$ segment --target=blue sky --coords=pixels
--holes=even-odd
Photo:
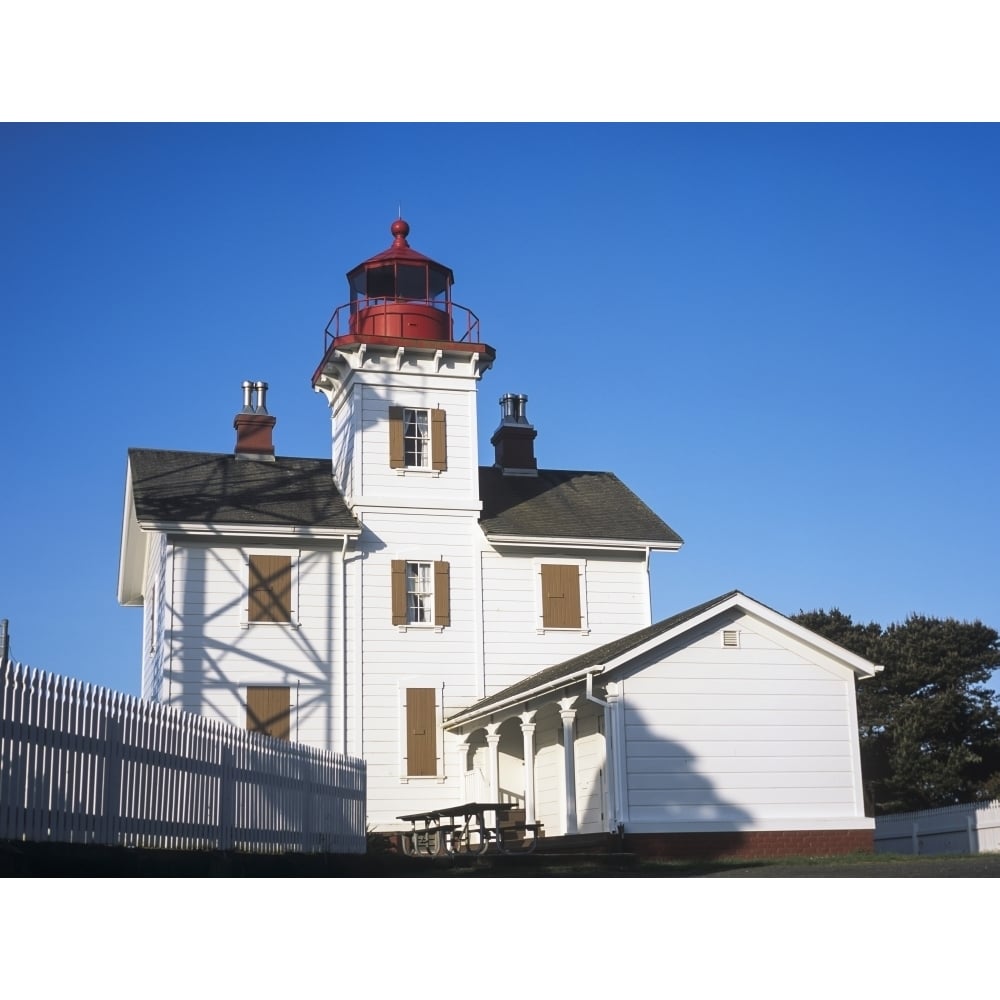
[[[455,299],[475,311],[498,360],[480,387],[480,455],[487,464],[502,392],[527,392],[541,465],[614,471],[686,539],[682,551],[654,559],[654,615],[662,617],[736,587],[782,612],[836,606],[857,620],[898,621],[912,612],[1000,623],[997,436],[1000,127],[989,125],[482,125],[175,126],[0,125],[0,244],[4,330],[0,385],[4,429],[0,617],[10,619],[11,655],[34,666],[137,693],[142,614],[118,607],[115,597],[127,447],[231,451],[243,378],[267,380],[279,454],[322,457],[330,453],[328,409],[310,385],[330,313],[348,297],[344,272],[391,242],[388,227],[401,203],[412,246],[455,269]]]

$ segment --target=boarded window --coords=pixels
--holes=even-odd
[[[247,708],[246,727],[248,731],[264,734],[279,739],[290,740],[290,687],[247,687]]]
[[[444,472],[447,468],[447,440],[445,411],[440,409],[429,410],[398,407],[389,407],[389,468],[427,468]]]
[[[548,628],[581,628],[580,575],[579,567],[575,565],[546,564],[541,566],[542,590],[542,609],[543,627]]]
[[[391,564],[391,618],[393,626],[420,625],[450,626],[450,565],[445,561],[425,562],[411,562],[404,560],[393,560]]]
[[[437,774],[437,727],[435,698],[436,692],[434,688],[407,688],[406,693],[406,755],[407,763],[406,772],[408,776],[433,776]]]
[[[249,557],[249,595],[248,618],[249,622],[266,622],[291,623],[291,556],[281,556],[254,554]]]

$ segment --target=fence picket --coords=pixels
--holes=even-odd
[[[281,851],[365,852],[364,810],[365,764],[361,760],[267,737],[74,680],[47,674],[8,661],[0,664],[0,839],[44,840],[95,844]]]

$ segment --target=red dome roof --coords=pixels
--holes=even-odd
[[[398,262],[427,265],[446,273],[450,285],[455,280],[451,268],[439,263],[411,248],[406,239],[410,231],[409,223],[400,218],[391,223],[390,231],[394,238],[389,248],[367,259],[347,273],[348,280],[360,271],[367,269],[373,265],[379,265],[391,262]]]

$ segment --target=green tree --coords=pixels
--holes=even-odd
[[[986,685],[1000,662],[1000,635],[979,621],[969,622],[912,615],[905,622],[884,628],[875,623],[860,625],[837,609],[798,613],[795,621],[854,652],[885,667],[882,672],[857,684],[857,696],[862,767],[867,801],[877,814],[927,808],[1000,796],[1000,697]]]

